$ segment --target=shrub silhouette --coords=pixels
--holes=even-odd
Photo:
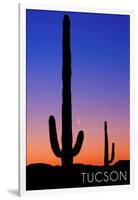
[[[104,154],[104,166],[109,166],[109,164],[113,162],[115,155],[115,143],[112,143],[112,149],[111,156],[110,160],[109,157],[108,142],[108,138],[107,127],[107,123],[105,120],[104,125],[104,129],[105,139]]]
[[[60,150],[60,149],[57,136],[56,124],[54,116],[50,116],[49,121],[49,130],[51,147],[53,151],[56,156],[61,158],[63,167],[68,167],[72,165],[73,163],[73,157],[77,155],[80,151],[83,142],[84,136],[83,130],[79,131],[77,138],[76,143],[73,148],[72,135],[72,113],[71,92],[71,73],[72,75],[71,68],[71,61],[70,40],[70,20],[68,15],[64,15],[63,24],[63,38],[62,42],[63,54],[62,78],[62,85],[63,83],[62,92],[62,150]]]

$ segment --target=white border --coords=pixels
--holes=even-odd
[[[53,194],[53,190],[55,195],[60,193],[65,194],[70,194],[67,192],[73,192],[77,193],[84,192],[98,191],[105,190],[105,191],[123,189],[130,189],[134,188],[134,152],[135,154],[134,147],[135,124],[134,111],[134,97],[135,93],[134,86],[134,76],[135,78],[134,70],[135,72],[134,54],[133,50],[134,44],[134,11],[126,10],[120,10],[93,8],[87,6],[85,7],[80,6],[74,7],[76,6],[58,5],[60,4],[54,5],[49,3],[44,5],[42,4],[19,4],[19,153],[19,196],[26,195],[32,195]],[[96,13],[117,14],[130,15],[130,158],[131,162],[130,181],[130,185],[114,186],[86,187],[82,188],[78,188],[58,189],[47,190],[26,191],[26,9],[35,9],[61,11],[72,11],[79,12]]]

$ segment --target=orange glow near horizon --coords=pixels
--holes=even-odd
[[[37,129],[28,129],[29,133],[33,131],[33,137],[30,137],[28,133],[27,137],[27,165],[34,163],[45,163],[53,165],[61,165],[61,159],[56,157],[51,148],[49,137],[49,132],[45,132],[46,130],[48,131],[48,126],[45,126],[42,130],[38,128],[40,132],[42,134],[38,134],[37,135],[38,131]],[[74,163],[79,163],[95,165],[103,165],[104,155],[104,130],[102,126],[97,128],[94,127],[92,133],[90,131],[91,129],[89,125],[84,131],[84,141],[81,149],[79,154],[75,157],[73,159]],[[119,128],[114,128],[116,127],[111,128],[111,124],[108,127],[109,150],[109,156],[111,156],[111,143],[115,141],[115,158],[113,164],[119,160],[128,160],[130,159],[129,144],[129,134],[128,129],[120,125]],[[74,141],[76,141],[77,133],[79,129],[77,126],[73,129],[74,136],[73,134],[73,147],[74,145]],[[61,150],[61,134],[58,134],[58,139]],[[56,132],[61,133],[61,131],[58,127]]]

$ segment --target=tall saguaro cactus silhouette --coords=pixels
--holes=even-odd
[[[109,166],[110,163],[112,163],[115,157],[115,143],[112,143],[112,149],[111,156],[110,160],[109,157],[108,142],[108,138],[107,127],[107,123],[105,120],[104,125],[104,129],[105,139],[104,143],[105,141],[104,152],[104,166]]]
[[[77,138],[76,143],[73,148],[72,145],[73,147],[72,128],[72,113],[71,92],[71,73],[72,75],[71,68],[71,61],[70,40],[70,20],[68,15],[64,15],[63,24],[63,38],[62,43],[63,53],[63,57],[62,78],[62,85],[63,83],[62,92],[62,150],[60,150],[60,149],[57,136],[56,125],[54,116],[50,116],[49,121],[49,130],[51,146],[53,151],[56,156],[61,158],[62,162],[62,166],[67,167],[71,166],[73,163],[73,157],[77,155],[80,151],[83,142],[84,136],[83,130],[79,131]]]

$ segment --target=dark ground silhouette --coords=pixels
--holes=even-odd
[[[130,162],[127,160],[121,160],[123,161],[119,161],[112,166],[104,167],[106,166],[96,166],[79,164],[75,164],[68,168],[65,168],[61,166],[54,166],[46,164],[32,164],[26,167],[26,189],[28,190],[49,189],[63,188],[84,187],[97,186],[118,185],[125,185],[130,183]],[[83,183],[82,174],[80,173],[88,173],[105,172],[105,171],[110,173],[111,172],[115,171],[119,173],[120,171],[124,173],[126,170],[127,172],[127,180],[123,180],[125,179],[114,181],[114,182],[110,180],[107,182],[102,181],[100,183],[95,181],[91,183],[87,182]],[[115,177],[112,178],[115,179]]]

